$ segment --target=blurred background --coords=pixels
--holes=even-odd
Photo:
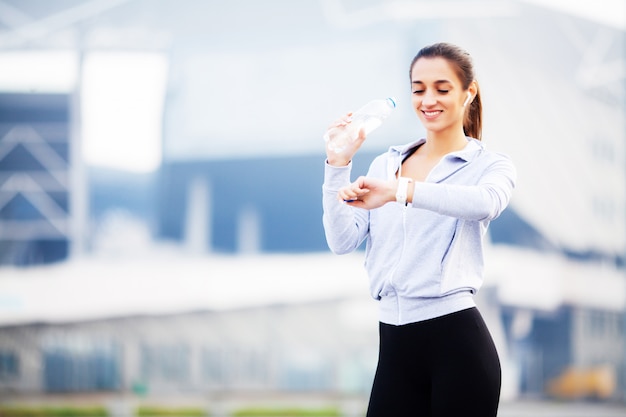
[[[126,415],[148,405],[219,415],[243,405],[280,402],[311,407],[338,407],[343,415],[362,415],[376,364],[378,344],[376,304],[368,294],[362,251],[341,257],[329,254],[322,229],[321,190],[325,154],[322,134],[332,119],[373,99],[395,96],[399,107],[367,141],[354,162],[353,176],[364,174],[372,158],[390,146],[415,140],[425,133],[410,106],[409,63],[421,46],[442,40],[459,44],[473,55],[484,104],[484,142],[488,148],[511,155],[520,176],[511,205],[489,230],[485,284],[476,299],[496,341],[503,367],[502,399],[507,405],[525,400],[624,405],[626,401],[626,285],[625,278],[626,196],[626,6],[622,0],[599,0],[593,3],[543,0],[366,0],[229,0],[0,0],[0,405],[75,404],[98,407],[106,415]]]

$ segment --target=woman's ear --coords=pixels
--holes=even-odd
[[[469,103],[472,98],[472,96],[471,92],[468,91],[467,93],[467,97],[463,104],[463,107],[466,107],[468,103]]]
[[[474,80],[469,86],[467,92],[467,97],[463,104],[463,107],[466,107],[473,99],[477,93],[478,91],[478,87],[476,81]]]

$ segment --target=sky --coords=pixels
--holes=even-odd
[[[161,161],[161,128],[167,78],[167,60],[163,55],[152,53],[90,53],[85,60],[82,93],[82,99],[84,151],[85,163],[92,165],[103,165],[109,167],[142,172],[156,171]]]
[[[593,1],[583,0],[523,0],[528,3],[531,3],[561,11],[574,15],[601,22],[620,29],[626,29],[626,0],[597,0]]]
[[[110,52],[87,54],[84,62],[82,82],[82,137],[86,164],[139,172],[150,172],[158,169],[162,156],[162,119],[168,73],[167,58],[158,54],[126,54]],[[23,91],[60,92],[70,90],[77,79],[77,56],[71,51],[25,51],[0,52],[0,91]],[[626,0],[573,1],[569,0],[524,0],[527,2],[599,21],[622,30],[626,29]],[[43,79],[38,69],[43,67],[47,69],[47,77]]]

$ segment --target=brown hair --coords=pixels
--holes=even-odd
[[[440,57],[446,59],[453,67],[462,84],[462,88],[466,90],[475,79],[472,58],[467,52],[455,45],[447,43],[437,43],[426,47],[420,50],[411,62],[409,75],[411,75],[414,64],[421,58],[433,58]],[[476,85],[477,89],[476,95],[470,105],[464,116],[463,126],[464,134],[479,140],[482,138],[482,104],[478,85]]]

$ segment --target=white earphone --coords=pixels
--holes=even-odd
[[[463,102],[463,107],[466,107],[472,97],[471,93],[468,90],[467,94],[467,97],[464,103]]]

